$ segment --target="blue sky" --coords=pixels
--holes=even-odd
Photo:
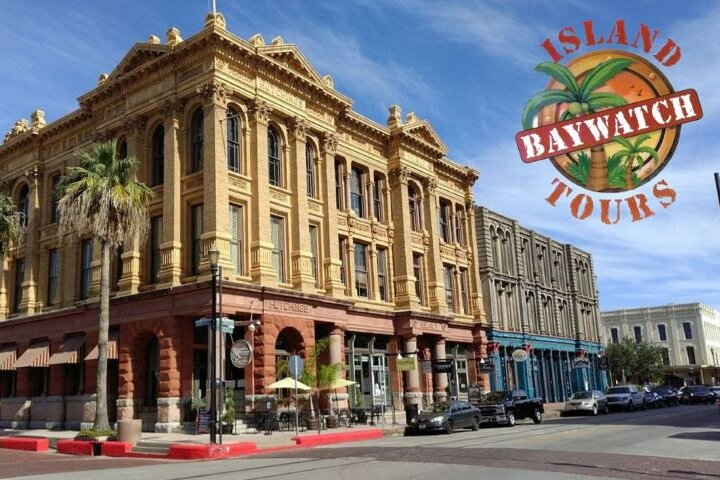
[[[218,9],[225,14],[229,29],[245,39],[258,32],[268,41],[278,35],[299,48],[321,74],[332,74],[337,89],[355,100],[355,110],[383,124],[390,104],[400,104],[404,114],[412,111],[429,120],[450,149],[450,158],[481,171],[475,192],[477,203],[517,219],[521,224],[594,253],[602,310],[699,301],[720,308],[720,213],[712,173],[719,170],[720,56],[720,3],[709,1],[684,2],[681,10],[676,2],[624,1],[592,2],[539,0],[532,2],[433,0],[279,2],[218,0]],[[607,32],[617,18],[624,18],[630,32],[640,21],[660,31],[660,38],[673,38],[682,48],[682,57],[676,66],[661,69],[676,89],[696,88],[706,117],[683,127],[678,147],[669,165],[660,174],[679,194],[674,204],[645,221],[607,226],[595,218],[581,222],[571,217],[566,203],[553,208],[544,201],[557,174],[549,162],[521,163],[514,142],[525,102],[546,85],[547,77],[533,72],[535,64],[549,59],[539,44],[568,24],[579,28],[583,20],[594,20],[599,32]],[[177,26],[185,38],[200,30],[210,0],[168,1],[105,0],[101,2],[37,0],[29,3],[0,0],[0,41],[3,67],[0,71],[0,128],[4,134],[19,117],[27,118],[36,107],[45,110],[50,122],[77,108],[76,98],[94,86],[101,72],[110,72],[132,45],[154,33],[163,39],[169,26]],[[652,183],[637,190],[649,195]]]

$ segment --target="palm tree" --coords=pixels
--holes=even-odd
[[[594,92],[599,88],[630,65],[634,60],[621,58],[614,58],[601,62],[586,74],[579,85],[574,75],[566,66],[552,62],[543,62],[536,66],[535,70],[547,74],[567,88],[561,90],[549,89],[538,93],[529,100],[523,112],[522,121],[524,129],[532,128],[534,118],[541,109],[546,106],[567,103],[567,108],[561,117],[561,121],[591,113],[607,108],[622,106],[627,103],[623,97],[610,92]],[[602,191],[608,188],[606,154],[602,144],[591,148],[591,159],[589,173],[586,188],[595,191]]]
[[[59,232],[61,239],[65,233],[71,233],[78,237],[90,232],[101,246],[101,265],[98,345],[97,390],[96,412],[93,427],[96,431],[109,429],[107,398],[107,349],[109,325],[109,296],[110,252],[127,240],[135,237],[140,238],[146,233],[148,220],[145,206],[154,194],[147,186],[135,179],[134,173],[137,162],[134,158],[118,158],[114,141],[93,144],[90,149],[77,153],[78,165],[68,167],[58,185],[60,220]]]
[[[0,255],[5,255],[12,246],[20,240],[22,233],[22,229],[21,214],[17,210],[11,198],[4,194],[0,194]]]
[[[656,150],[649,146],[642,146],[642,144],[650,138],[650,134],[643,134],[635,138],[633,142],[622,137],[616,137],[612,140],[621,145],[621,149],[612,155],[611,159],[616,158],[620,161],[624,160],[625,177],[624,180],[626,190],[630,190],[636,187],[632,170],[636,163],[640,166],[644,165],[645,161],[640,157],[643,153],[651,156],[656,164],[660,161],[659,156]]]

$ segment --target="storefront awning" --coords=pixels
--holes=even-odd
[[[15,366],[17,358],[17,347],[14,345],[9,345],[0,349],[0,371],[15,370]]]
[[[48,365],[74,364],[79,362],[79,352],[85,343],[85,335],[79,335],[66,338],[61,347],[60,351],[53,354],[48,361]]]
[[[107,356],[108,360],[114,360],[118,359],[118,332],[112,330],[109,335],[107,352]],[[97,344],[88,354],[85,358],[86,361],[94,360],[98,360],[98,349]]]
[[[19,357],[15,365],[15,368],[33,367],[47,367],[50,354],[50,343],[46,341],[44,342],[34,343]]]

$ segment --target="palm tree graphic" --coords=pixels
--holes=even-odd
[[[641,145],[650,138],[650,134],[643,134],[631,141],[622,137],[614,137],[613,142],[620,144],[622,148],[613,154],[608,162],[610,164],[613,160],[623,162],[624,170],[624,182],[626,190],[631,190],[637,186],[638,180],[637,175],[633,175],[633,169],[636,163],[641,168],[645,163],[645,159],[641,155],[646,154],[653,158],[656,165],[660,160],[656,150],[649,146]]]
[[[616,107],[628,104],[622,96],[609,92],[599,92],[595,91],[630,65],[634,60],[621,58],[614,58],[601,62],[588,72],[579,85],[571,70],[564,66],[553,62],[543,62],[536,66],[535,71],[547,74],[566,87],[562,90],[550,89],[539,92],[528,101],[522,116],[523,129],[532,128],[534,118],[541,109],[546,106],[567,103],[567,108],[561,117],[560,121],[596,112],[602,109]],[[595,191],[602,191],[608,188],[607,160],[604,145],[598,145],[591,148],[591,160],[586,188]]]

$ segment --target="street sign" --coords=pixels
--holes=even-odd
[[[437,360],[432,362],[432,373],[452,373],[454,370],[454,360]]]
[[[232,334],[234,330],[234,321],[226,317],[218,318],[219,329],[224,333]],[[195,327],[206,327],[211,325],[211,318],[203,317],[195,321]]]
[[[303,369],[303,361],[301,357],[297,355],[290,355],[288,362],[288,369],[290,376],[298,380],[300,376]]]
[[[528,357],[528,353],[525,349],[517,348],[519,349],[515,349],[512,353],[512,357],[515,362],[524,362]]]
[[[397,371],[414,371],[416,368],[415,363],[415,359],[410,357],[402,358],[396,360]]]
[[[237,368],[243,368],[247,366],[250,362],[252,358],[252,347],[249,342],[241,339],[234,342],[231,348],[230,353],[230,359],[232,364]]]
[[[487,361],[482,362],[478,360],[477,363],[477,369],[478,373],[493,373],[494,371],[494,363]]]

